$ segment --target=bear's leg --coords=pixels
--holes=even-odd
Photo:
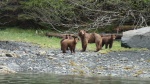
[[[66,50],[69,50],[69,48],[68,46]]]
[[[112,47],[112,43],[109,44],[109,49],[113,48]]]
[[[63,53],[66,53],[66,48],[64,48],[63,51]]]
[[[75,53],[75,49],[73,49],[74,54]]]
[[[102,41],[99,46],[100,46],[100,51],[102,48]]]
[[[103,47],[105,43],[103,41],[102,43],[102,47]]]
[[[66,46],[63,42],[61,45],[61,49],[63,53],[66,53],[66,49],[67,45]]]
[[[88,44],[84,44],[82,48],[82,51],[86,51],[87,45]]]
[[[87,39],[81,43],[83,44],[82,48],[82,51],[86,51],[87,45],[88,44],[88,40]]]
[[[105,44],[105,49],[109,48],[108,47],[108,43]]]
[[[69,48],[72,54],[73,50],[72,47],[69,47]]]
[[[101,48],[101,46],[100,42],[96,42],[96,51],[94,52],[98,52]]]
[[[73,53],[75,53],[75,47],[73,47]]]
[[[86,50],[87,46],[87,42],[82,42],[82,52],[84,52]]]

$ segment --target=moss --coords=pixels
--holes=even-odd
[[[147,60],[146,61],[146,62],[150,62],[150,59],[149,59]]]

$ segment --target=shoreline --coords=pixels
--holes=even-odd
[[[98,52],[89,51],[83,52],[81,52],[77,50],[75,54],[71,54],[70,51],[67,53],[62,53],[61,50],[47,49],[36,46],[29,43],[20,42],[8,41],[0,41],[0,73],[2,73],[3,66],[7,69],[6,73],[18,73],[22,72],[29,73],[27,72],[36,73],[50,73],[64,75],[71,75],[92,76],[102,76],[123,77],[133,77],[150,78],[150,50],[144,51],[133,51],[115,52],[111,52],[107,54],[102,54]]]

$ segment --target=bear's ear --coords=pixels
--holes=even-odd
[[[80,38],[76,37],[74,39],[76,43],[80,40],[78,39]]]
[[[82,30],[86,33],[88,31],[84,30]]]

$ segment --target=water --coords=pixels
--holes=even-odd
[[[150,84],[150,79],[148,78],[149,79],[135,78],[129,78],[113,77],[92,77],[70,76],[59,75],[45,74],[7,74],[3,75],[5,74],[0,74],[0,84]]]

